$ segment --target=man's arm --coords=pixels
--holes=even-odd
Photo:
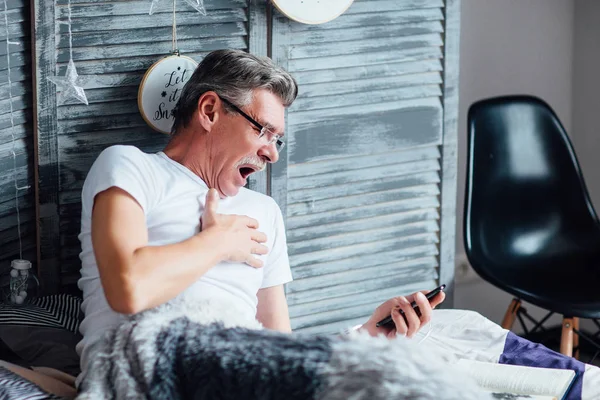
[[[148,236],[143,209],[133,197],[123,190],[116,187],[112,187],[96,195],[92,214],[92,241],[101,281],[109,305],[117,312],[130,314],[157,306],[175,297],[220,261],[226,260],[244,262],[254,267],[261,267],[263,263],[252,254],[266,254],[267,248],[259,243],[266,241],[266,236],[256,230],[258,223],[249,217],[220,215],[216,213],[218,196],[214,190],[209,191],[202,220],[203,226],[202,232],[180,243],[161,246],[148,246]]]
[[[260,289],[257,294],[258,300],[256,319],[266,328],[286,332],[292,332],[287,302],[284,290],[283,285],[276,285],[276,286]]]

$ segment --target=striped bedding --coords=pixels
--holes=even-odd
[[[62,398],[47,393],[36,385],[16,374],[3,367],[0,366],[0,400],[57,400]]]
[[[35,299],[31,304],[23,306],[18,306],[4,303],[0,303],[0,325],[20,325],[45,327],[66,329],[74,333],[78,333],[80,318],[80,311],[81,299],[75,296],[64,294],[46,296]]]
[[[80,309],[81,299],[75,296],[64,294],[36,298],[31,304],[20,306],[0,303],[0,325],[16,325],[32,327],[64,329],[74,333],[78,333],[80,318]],[[0,367],[0,400],[24,400],[59,399],[59,397],[50,394],[26,379],[1,366]],[[0,353],[0,359],[4,358]]]

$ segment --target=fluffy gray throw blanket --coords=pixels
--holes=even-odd
[[[317,336],[302,334],[285,334],[261,329],[257,321],[240,318],[241,314],[220,302],[174,302],[134,316],[109,332],[97,345],[94,360],[80,386],[79,399],[285,399],[293,400],[319,399],[443,399],[478,400],[491,398],[476,388],[472,382],[453,370],[441,357],[402,338],[391,340],[356,333],[345,336]]]

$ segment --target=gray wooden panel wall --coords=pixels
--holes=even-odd
[[[10,261],[20,257],[17,211],[19,211],[23,253],[24,258],[36,263],[36,247],[34,185],[32,118],[31,49],[31,23],[29,2],[25,0],[0,0],[0,274],[10,267]],[[15,178],[18,187],[30,187],[23,190],[15,191]],[[7,44],[7,36],[9,41],[15,44]],[[13,117],[11,122],[11,104]],[[16,158],[13,159],[13,148]],[[7,9],[5,19],[5,4]]]
[[[435,286],[439,282],[440,252],[440,219],[444,133],[444,33],[446,8],[443,0],[357,0],[347,12],[332,22],[316,26],[294,23],[276,12],[273,21],[273,58],[296,76],[300,87],[299,97],[287,113],[287,154],[273,169],[272,194],[284,210],[294,281],[286,288],[293,328],[308,332],[332,332],[365,320],[379,303],[393,296]]]
[[[268,54],[294,74],[300,85],[300,96],[288,113],[286,138],[288,145],[280,162],[268,172],[252,177],[251,188],[272,194],[284,211],[295,281],[287,287],[293,327],[308,332],[331,332],[365,319],[379,302],[398,294],[431,287],[441,280],[451,284],[453,271],[457,88],[459,0],[358,0],[338,19],[320,26],[301,25],[281,16],[264,0],[206,0],[208,16],[202,16],[178,1],[179,49],[198,61],[209,51],[220,48],[241,48],[260,55]],[[91,105],[72,103],[57,107],[56,90],[46,77],[64,73],[68,59],[67,26],[58,23],[67,19],[67,0],[55,2],[35,0],[35,27],[37,119],[40,272],[47,293],[72,290],[79,274],[80,190],[90,165],[102,149],[116,143],[134,144],[146,151],[158,151],[168,138],[149,129],[140,117],[136,102],[138,86],[147,67],[171,50],[171,14],[167,8],[150,17],[148,0],[110,1],[72,0],[74,59]]]
[[[88,106],[74,102],[57,107],[54,86],[50,87],[45,83],[46,77],[56,72],[63,76],[69,59],[68,26],[58,23],[67,19],[67,0],[59,0],[56,7],[46,1],[38,0],[38,26],[44,39],[37,42],[39,46],[49,46],[57,51],[38,51],[38,87],[40,108],[47,110],[47,115],[42,110],[39,129],[40,163],[41,243],[42,272],[47,292],[72,290],[79,276],[80,262],[78,257],[80,246],[77,236],[80,230],[80,193],[86,174],[95,158],[104,148],[113,144],[131,144],[149,152],[160,151],[166,143],[169,136],[152,131],[140,116],[137,104],[138,88],[144,73],[153,63],[172,50],[172,13],[168,1],[163,3],[166,7],[152,15],[148,14],[150,1],[145,0],[102,2],[91,0],[72,0],[73,57],[89,102]],[[182,1],[177,2],[178,46],[181,53],[200,61],[204,55],[215,49],[228,48],[248,49],[248,8],[246,0],[206,0],[207,15],[203,16]],[[45,18],[54,22],[44,26]]]

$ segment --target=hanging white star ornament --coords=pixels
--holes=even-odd
[[[204,7],[203,0],[186,0],[184,1],[190,5],[190,6],[203,15],[206,15],[206,11]],[[162,0],[152,0],[152,1],[149,14],[151,15],[156,11],[156,7],[161,3],[164,1]],[[173,0],[165,0],[170,3]]]
[[[55,84],[60,89],[60,93],[58,99],[58,104],[63,105],[68,99],[76,99],[84,104],[88,105],[88,101],[85,93],[83,87],[77,85],[78,77],[79,79],[73,60],[71,59],[68,64],[65,76],[48,77],[48,80]]]

